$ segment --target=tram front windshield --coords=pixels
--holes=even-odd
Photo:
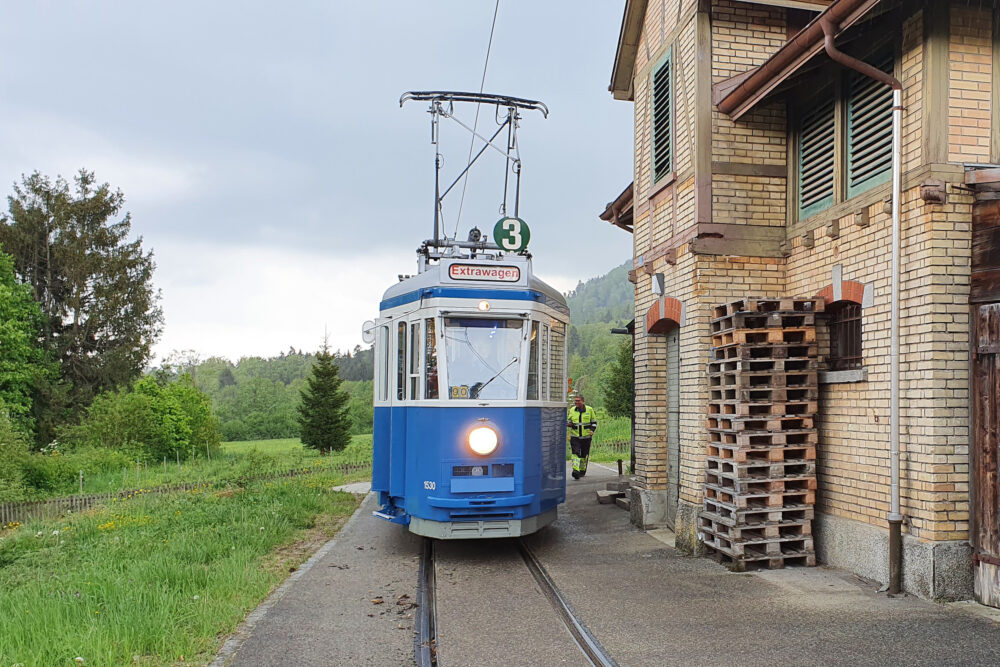
[[[511,400],[517,398],[523,321],[515,319],[445,318],[448,397],[454,399]]]

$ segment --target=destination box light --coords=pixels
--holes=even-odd
[[[493,266],[485,265],[451,264],[448,271],[449,278],[456,280],[471,280],[505,282],[518,282],[520,278],[520,268],[516,266]]]

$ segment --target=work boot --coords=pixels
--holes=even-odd
[[[575,479],[579,479],[580,475],[581,476],[579,472],[577,470],[573,470],[572,473],[572,477]]]

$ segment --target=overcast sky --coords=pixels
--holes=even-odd
[[[134,230],[155,253],[166,323],[157,354],[191,348],[206,356],[274,355],[290,347],[316,349],[326,328],[333,348],[348,349],[361,342],[361,322],[376,315],[380,295],[401,274],[415,271],[415,247],[432,233],[433,175],[428,116],[424,103],[397,104],[404,90],[478,90],[494,8],[492,0],[353,2],[52,2],[5,3],[0,36],[0,192],[31,171],[70,178],[81,166],[125,192]],[[523,163],[521,215],[530,225],[536,273],[563,291],[630,258],[631,237],[596,217],[632,178],[632,105],[613,99],[607,89],[621,18],[623,0],[578,2],[501,0],[485,91],[543,100],[552,111],[548,119],[526,112],[519,137]],[[472,169],[461,222],[461,237],[474,225],[491,232],[502,196],[503,157],[489,153]],[[441,133],[447,183],[466,165],[470,135],[450,121]],[[455,230],[458,190],[443,205],[448,232]],[[484,106],[479,128],[493,134],[494,114]],[[471,125],[475,106],[457,111]]]

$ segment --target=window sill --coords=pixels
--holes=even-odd
[[[866,382],[868,374],[866,368],[836,371],[819,371],[819,384],[829,384],[852,383]]]
[[[654,183],[646,199],[651,200],[657,196],[660,192],[674,183],[676,179],[676,172],[674,171],[664,176],[658,181]]]

